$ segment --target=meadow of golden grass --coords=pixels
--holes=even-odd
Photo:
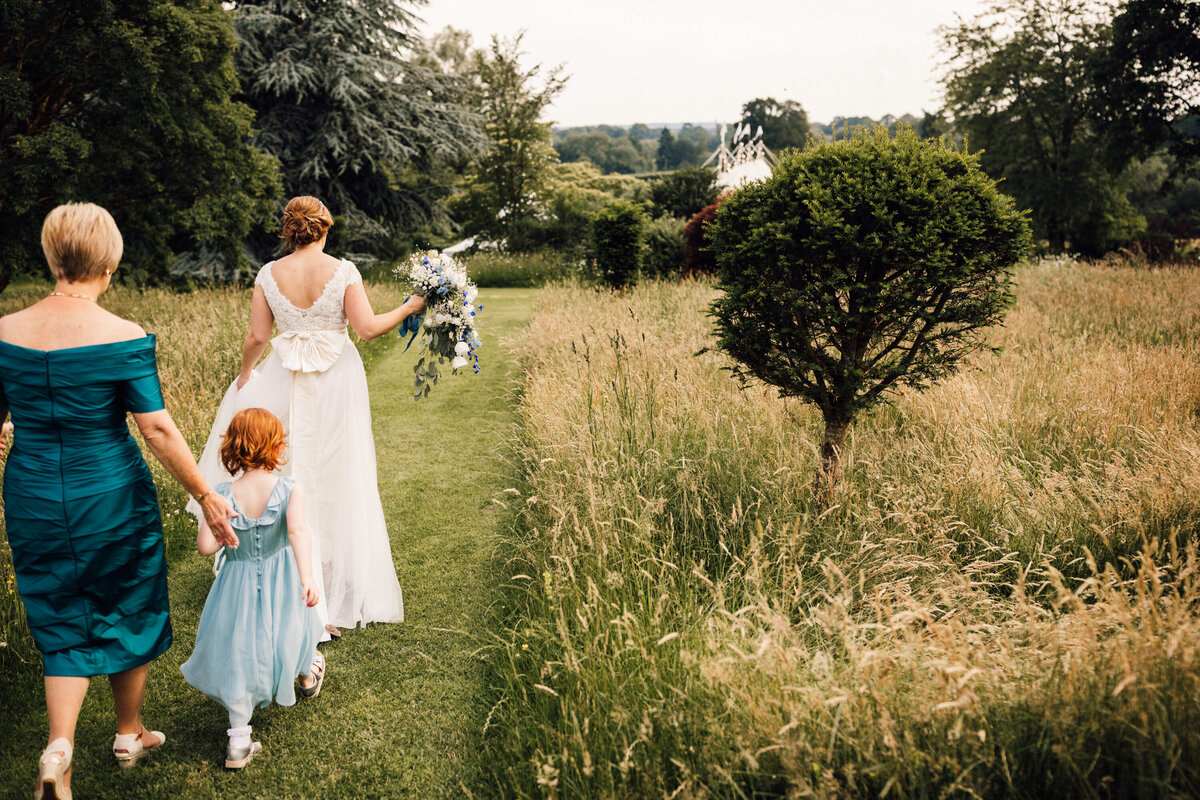
[[[509,796],[676,797],[1137,797],[1194,796],[1200,791],[1200,431],[1200,281],[1188,270],[1136,270],[1052,261],[1020,268],[1017,306],[993,338],[1005,351],[976,358],[962,373],[924,393],[907,393],[855,423],[846,475],[832,509],[817,509],[810,491],[820,433],[819,414],[764,387],[739,390],[719,353],[692,355],[712,342],[705,310],[715,291],[706,283],[647,284],[620,296],[571,286],[546,289],[526,341],[517,461],[521,481],[502,499],[517,515],[502,561],[506,577],[487,756],[497,785]]]
[[[115,285],[100,301],[111,312],[134,321],[157,337],[157,359],[167,409],[198,457],[221,399],[240,368],[242,344],[249,320],[250,288],[213,288],[182,294],[160,289],[139,289]],[[0,643],[0,666],[12,663],[37,664],[40,660],[30,639],[12,577],[11,559],[3,529],[0,523]],[[195,527],[193,518],[183,511],[188,496],[147,450],[147,459],[158,487],[169,559],[194,547]],[[38,283],[9,287],[0,297],[0,316],[20,309],[44,297],[51,287]],[[368,292],[376,309],[392,308],[404,299],[400,287],[387,283],[368,285]],[[367,366],[387,347],[387,339],[378,339],[359,347]]]

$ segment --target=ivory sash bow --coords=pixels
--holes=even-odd
[[[285,368],[294,372],[313,373],[321,373],[331,368],[339,359],[348,340],[345,329],[338,330],[288,331],[277,335],[272,341],[272,345],[282,364]]]

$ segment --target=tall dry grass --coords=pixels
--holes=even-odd
[[[856,423],[849,450],[849,470],[834,507],[820,513],[809,495],[820,432],[818,414],[761,387],[740,392],[718,354],[692,355],[711,342],[705,310],[714,290],[702,283],[644,285],[624,296],[560,286],[546,290],[526,342],[518,460],[523,481],[502,499],[517,515],[505,549],[507,583],[494,659],[496,702],[488,721],[492,776],[505,796],[594,797],[1179,797],[1200,793],[1200,578],[1197,533],[1200,516],[1200,285],[1191,271],[1135,271],[1050,261],[1021,269],[1018,305],[994,338],[1006,348],[924,394],[910,393]]]
[[[203,447],[220,400],[240,369],[242,344],[248,323],[251,291],[246,288],[213,288],[182,294],[164,290],[115,286],[103,296],[102,305],[113,313],[136,322],[157,337],[157,357],[166,406],[197,457]],[[0,518],[0,644],[0,667],[15,664],[33,665],[40,663],[26,624],[12,572],[11,554]],[[188,496],[149,452],[145,451],[160,497],[169,560],[194,548],[195,528],[194,519],[183,510]],[[23,284],[0,293],[0,316],[20,309],[44,297],[51,287],[40,284]],[[398,306],[404,295],[393,283],[368,285],[368,291],[376,310]],[[392,337],[358,344],[367,366],[384,353]]]

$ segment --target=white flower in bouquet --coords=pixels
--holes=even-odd
[[[480,372],[477,350],[481,345],[475,324],[478,289],[468,278],[465,269],[450,256],[433,251],[411,255],[407,263],[396,268],[397,277],[411,281],[414,293],[422,295],[426,301],[422,343],[427,353],[414,368],[415,400],[427,396],[432,385],[436,384],[439,374],[437,366],[449,359],[452,372],[471,365],[474,373]],[[416,333],[416,325],[406,325],[404,330]]]

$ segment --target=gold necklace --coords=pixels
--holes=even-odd
[[[69,293],[57,291],[52,291],[49,296],[68,297],[88,300],[92,302],[97,302],[97,299],[88,295],[75,293]]]

